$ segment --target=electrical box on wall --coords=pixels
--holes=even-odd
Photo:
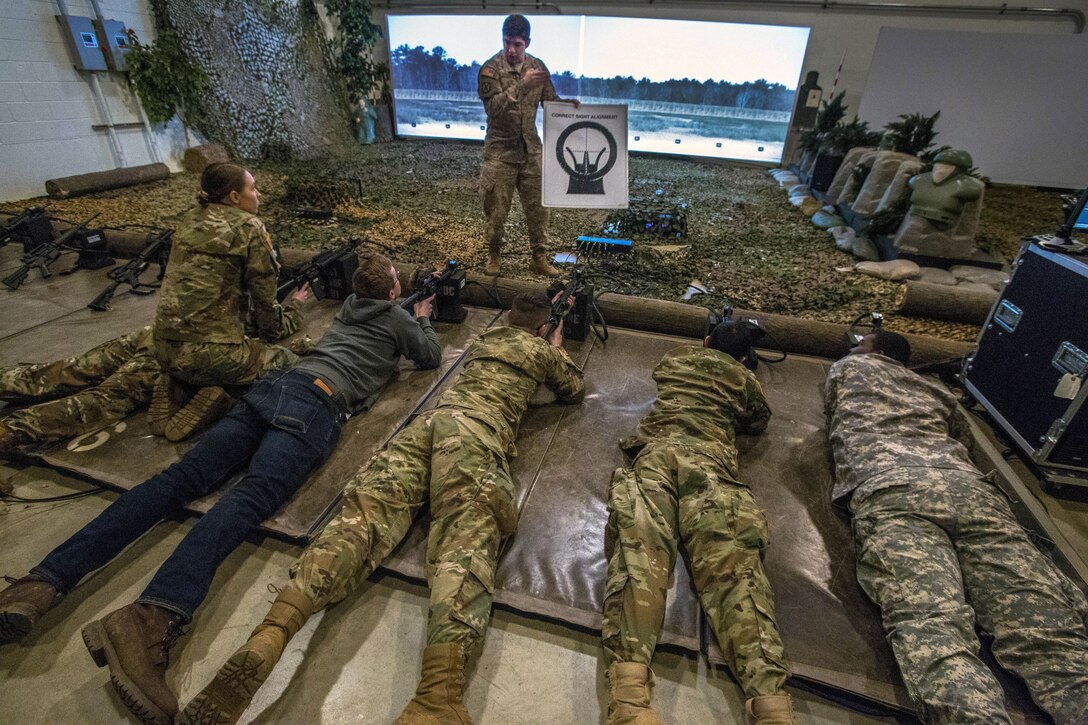
[[[129,49],[129,44],[127,30],[124,24],[120,21],[108,19],[100,20],[96,19],[94,23],[102,42],[102,51],[111,70],[118,71],[126,71],[125,56]]]
[[[88,17],[65,15],[56,17],[61,27],[63,36],[71,54],[74,67],[78,70],[108,70],[106,60],[102,50],[102,42],[92,19]]]

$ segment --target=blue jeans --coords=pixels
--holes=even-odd
[[[200,519],[158,571],[137,601],[161,606],[189,618],[206,596],[217,567],[242,541],[247,532],[274,513],[303,483],[309,473],[329,457],[338,439],[344,416],[331,397],[314,384],[315,375],[285,370],[258,381],[229,415],[206,432],[179,462],[122,495],[90,523],[54,550],[32,572],[64,592],[71,591],[86,574],[104,565],[163,518],[181,510],[185,504],[213,492],[248,463],[247,473]]]

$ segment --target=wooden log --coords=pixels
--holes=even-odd
[[[130,258],[137,256],[147,245],[155,234],[152,230],[132,229],[111,229],[107,228],[102,231],[109,254],[115,257]],[[70,228],[71,224],[53,220],[52,224],[54,236],[58,237]],[[0,225],[6,223],[13,215],[0,211]]]
[[[908,280],[898,290],[895,303],[897,313],[907,315],[980,325],[985,322],[994,303],[999,296],[997,292],[962,288],[957,286],[934,284],[920,281]]]
[[[44,183],[46,190],[51,197],[61,199],[149,182],[167,179],[171,173],[169,167],[162,163],[121,168],[48,180]]]
[[[214,163],[226,162],[231,159],[225,148],[219,144],[203,144],[185,149],[183,160],[183,165],[186,171],[197,173],[202,173],[207,166]]]

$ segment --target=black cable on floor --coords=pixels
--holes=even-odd
[[[33,498],[22,497],[11,494],[4,494],[0,493],[0,500],[31,504],[60,502],[73,500],[92,495],[106,490],[105,486],[97,486],[86,491],[78,492],[51,497]]]

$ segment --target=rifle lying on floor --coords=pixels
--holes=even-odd
[[[0,229],[0,248],[15,242],[20,242],[23,246],[24,253],[28,253],[39,245],[52,239],[53,235],[52,225],[46,214],[46,207],[26,208],[20,213],[11,217]]]
[[[38,269],[43,279],[52,276],[50,265],[66,251],[73,251],[68,242],[82,235],[87,229],[87,225],[100,215],[97,213],[84,222],[69,229],[56,239],[39,245],[31,251],[24,254],[22,258],[22,265],[2,280],[3,284],[13,290],[18,289],[28,276],[31,269]]]
[[[174,229],[160,231],[139,254],[117,269],[109,271],[107,275],[113,282],[107,287],[86,306],[93,311],[108,311],[109,304],[120,286],[124,284],[129,285],[131,293],[139,295],[149,295],[161,286],[170,252]],[[145,283],[140,281],[140,276],[152,264],[159,264],[159,269],[155,283]]]
[[[338,249],[318,253],[312,260],[294,272],[291,276],[280,283],[277,289],[277,300],[281,302],[293,291],[305,284],[310,283],[316,299],[346,299],[352,292],[352,277],[358,265],[355,249],[364,239],[351,239]]]

